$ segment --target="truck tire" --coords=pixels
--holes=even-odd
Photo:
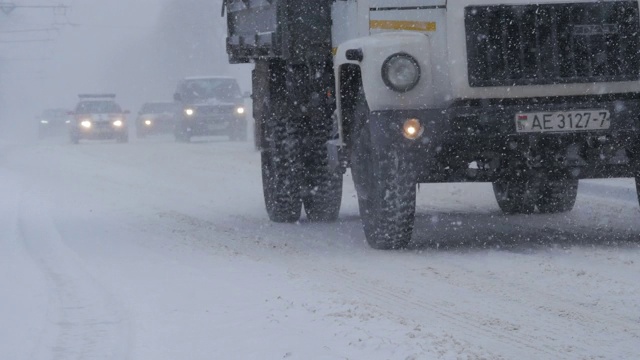
[[[263,191],[267,212],[271,221],[281,223],[290,223],[298,221],[301,215],[302,205],[300,193],[302,178],[299,155],[300,145],[295,124],[289,119],[279,119],[275,118],[265,123],[265,134],[270,146],[261,152]]]
[[[574,207],[577,196],[579,180],[575,179],[562,179],[560,180],[553,180],[543,182],[540,187],[537,202],[538,210],[542,213],[559,213],[571,211]]]
[[[636,192],[638,200],[639,205],[640,203],[640,172],[639,172],[636,170],[635,182],[636,186]]]
[[[316,185],[312,187],[309,194],[302,199],[307,217],[310,221],[319,222],[332,222],[338,219],[341,204],[343,179],[342,174],[334,173],[326,170],[316,172]]]
[[[326,143],[328,136],[318,135],[304,152],[307,156],[304,174],[306,179],[305,184],[306,192],[302,199],[307,217],[310,221],[327,222],[336,221],[339,215],[342,197],[343,177],[342,173],[331,171],[328,166],[328,157]]]
[[[416,183],[410,163],[400,149],[380,149],[372,143],[370,128],[370,124],[368,120],[369,112],[364,96],[360,96],[359,104],[356,109],[351,156],[351,170],[357,192],[359,207],[366,239],[371,248],[383,250],[406,248],[410,242],[414,226],[416,199]]]
[[[327,222],[336,221],[339,215],[342,197],[343,177],[342,172],[333,171],[329,168],[327,142],[330,138],[333,122],[331,115],[332,110],[322,106],[317,106],[315,111],[312,111],[304,127],[306,134],[303,138],[304,171],[305,181],[302,201],[309,221]]]
[[[500,208],[505,214],[529,214],[534,212],[536,204],[536,190],[531,181],[527,179],[512,179],[503,179],[493,182],[493,188],[495,197]]]

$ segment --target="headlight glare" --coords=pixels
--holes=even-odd
[[[145,125],[150,126],[152,125],[152,121],[150,120],[145,120],[144,123]]]
[[[240,115],[244,114],[245,112],[245,111],[244,107],[241,106],[236,108],[236,113]]]
[[[113,125],[116,127],[122,127],[123,125],[123,121],[118,119],[113,122]]]
[[[84,121],[81,121],[80,125],[85,128],[87,128],[87,129],[92,127],[92,125],[91,121],[87,120],[82,120]]]
[[[185,110],[184,108],[184,113],[188,116],[193,116],[195,114],[195,110],[191,108],[186,108]]]
[[[424,128],[421,124],[419,119],[411,118],[405,121],[403,125],[403,133],[404,137],[410,140],[415,140],[419,138],[424,132]]]
[[[419,82],[421,75],[421,69],[416,59],[407,53],[397,53],[388,57],[383,64],[382,69],[382,77],[386,86],[397,92],[406,92],[414,88]]]

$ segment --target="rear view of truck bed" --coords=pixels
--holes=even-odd
[[[331,53],[331,0],[298,1],[292,0],[225,0],[228,27],[227,50],[231,63],[246,63],[256,59],[278,58],[292,62],[303,62],[308,59],[316,59],[325,57]]]

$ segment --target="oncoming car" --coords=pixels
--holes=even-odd
[[[243,96],[236,79],[229,77],[217,77],[190,77],[180,81],[173,98],[181,107],[176,120],[175,137],[177,141],[190,141],[192,136],[222,135],[228,135],[231,140],[247,141],[247,122]]]
[[[50,109],[46,109],[37,117],[38,133],[38,137],[42,139],[48,136],[61,136],[66,132],[67,126],[70,122],[70,117],[67,109],[57,108]]]
[[[70,141],[76,145],[81,139],[115,139],[121,143],[128,142],[128,128],[126,120],[126,115],[129,111],[123,111],[119,105],[115,102],[115,94],[79,94],[80,100],[75,109],[72,113],[73,117],[69,126]]]
[[[174,129],[177,110],[177,105],[172,102],[148,102],[143,105],[138,113],[136,124],[136,133],[137,137],[144,137],[147,135],[154,134],[171,133]]]

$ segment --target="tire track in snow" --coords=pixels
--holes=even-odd
[[[283,252],[278,260],[291,269],[295,269],[296,275],[312,278],[320,278],[325,287],[340,287],[339,293],[344,296],[356,297],[360,303],[376,308],[378,312],[388,314],[391,319],[398,319],[402,322],[410,321],[424,327],[434,321],[439,324],[445,324],[455,341],[468,344],[460,347],[466,352],[482,344],[497,342],[501,344],[490,348],[509,349],[506,354],[530,354],[532,358],[564,358],[566,354],[557,350],[557,346],[541,341],[531,341],[529,334],[519,334],[514,330],[486,325],[492,320],[505,313],[499,306],[491,304],[483,304],[483,315],[488,315],[490,309],[491,318],[478,316],[474,318],[459,312],[436,297],[426,296],[423,300],[405,291],[399,291],[396,287],[384,283],[385,279],[372,280],[359,274],[332,267],[332,263],[324,264],[319,260],[311,260],[308,253],[298,245],[289,241],[287,247],[276,247],[268,243],[261,243],[255,240],[255,230],[253,226],[247,227],[246,218],[242,226],[234,226],[231,221],[217,222],[197,218],[186,214],[173,212],[164,216],[173,218],[182,224],[204,229],[214,229],[218,232],[233,234],[237,241],[226,242],[225,246],[233,247],[235,251],[255,259],[264,261],[264,249]],[[305,229],[299,236],[313,236],[312,231]],[[478,358],[484,358],[483,352],[490,352],[483,349],[476,354]],[[565,333],[564,329],[557,329],[558,336]],[[243,240],[252,239],[250,244],[242,244]],[[493,354],[493,358],[501,358],[501,355]],[[472,344],[467,339],[476,339]],[[253,250],[251,246],[263,248]],[[315,234],[324,238],[325,234]],[[198,236],[195,231],[191,236]]]
[[[311,260],[321,243],[326,242],[327,232],[318,233],[315,225],[298,229],[296,236],[304,240],[299,243],[285,240],[286,244],[281,243],[282,230],[286,225],[273,225],[266,228],[260,220],[242,218],[222,221],[210,221],[180,213],[171,213],[166,216],[195,228],[210,229],[230,235],[235,241],[225,242],[225,247],[231,246],[238,253],[264,260],[264,248],[281,253],[283,264],[294,270],[297,276],[319,278],[327,285],[338,287],[347,294],[357,294],[356,298],[363,304],[368,304],[393,317],[424,324],[430,321],[443,324],[450,324],[456,339],[476,339],[473,344],[499,343],[489,349],[505,349],[507,358],[516,354],[528,354],[529,358],[564,358],[576,356],[589,356],[599,351],[592,343],[601,331],[621,334],[620,348],[615,351],[619,354],[632,354],[633,342],[638,340],[638,324],[630,319],[621,317],[612,312],[595,312],[571,299],[539,289],[507,282],[499,278],[492,281],[467,270],[440,266],[438,270],[452,274],[452,278],[431,277],[439,288],[447,289],[442,295],[430,294],[428,290],[417,290],[426,286],[417,283],[419,279],[409,276],[415,283],[415,287],[400,287],[388,282],[386,278],[335,267],[335,263],[317,259]],[[452,294],[461,288],[485,299],[476,311],[450,302]],[[396,257],[411,256],[413,252],[406,254],[390,252],[390,266],[397,266]],[[520,228],[526,233],[534,234],[540,230],[533,225]],[[577,331],[588,336],[584,338],[571,338],[567,336]],[[542,306],[534,300],[540,300],[546,304]],[[506,307],[517,310],[505,311]],[[253,250],[251,246],[261,248]]]
[[[48,322],[41,341],[32,358],[37,359],[66,360],[75,359],[79,360],[90,359],[94,360],[109,359],[130,359],[131,345],[131,332],[126,313],[109,292],[89,274],[76,254],[65,245],[48,211],[43,204],[29,196],[23,196],[18,222],[19,236],[30,255],[37,264],[49,283],[50,303],[48,313]]]

